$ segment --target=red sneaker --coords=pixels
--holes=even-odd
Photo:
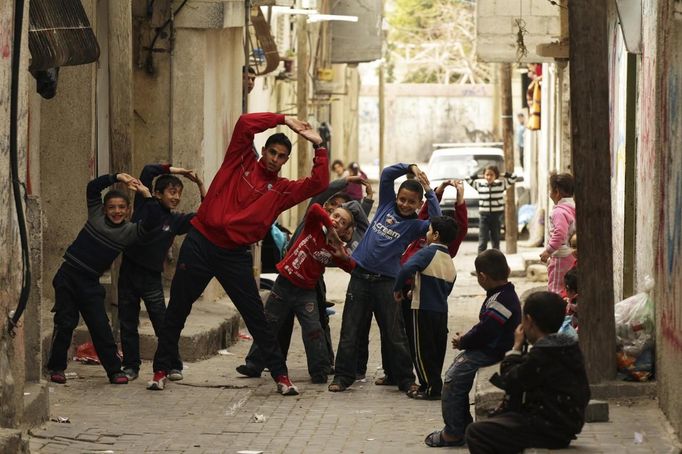
[[[163,390],[167,379],[167,375],[165,371],[158,371],[155,372],[152,380],[148,384],[147,389],[152,390]]]
[[[64,371],[51,371],[50,374],[50,381],[60,384],[65,384],[67,380]]]
[[[287,375],[281,375],[276,377],[277,391],[281,394],[286,396],[289,395],[298,395],[299,393],[297,387],[292,383]]]

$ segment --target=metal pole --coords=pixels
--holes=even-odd
[[[500,87],[499,91],[501,96],[501,127],[504,146],[504,152],[505,168],[507,172],[513,172],[515,162],[514,158],[513,125],[511,74],[511,63],[503,63],[499,65],[499,75],[498,79]],[[505,236],[506,254],[513,254],[517,253],[517,240],[518,234],[517,217],[515,195],[515,185],[511,185],[506,191],[505,200]]]

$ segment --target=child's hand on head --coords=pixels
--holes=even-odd
[[[428,179],[427,175],[425,173],[420,171],[416,176],[415,178],[422,186],[423,187],[425,192],[431,191],[430,182]]]
[[[516,329],[514,335],[514,344],[513,349],[519,351],[521,351],[526,340],[525,333],[522,324],[519,324]]]

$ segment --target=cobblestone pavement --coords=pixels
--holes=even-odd
[[[345,393],[329,393],[324,385],[313,385],[308,380],[299,330],[295,332],[289,364],[292,380],[299,386],[301,396],[283,397],[276,394],[273,381],[264,375],[261,379],[239,378],[234,368],[241,363],[250,343],[243,340],[229,349],[230,353],[187,365],[184,381],[169,384],[163,393],[145,390],[146,381],[151,375],[151,363],[143,363],[141,378],[125,386],[109,385],[101,367],[71,364],[68,371],[79,375],[64,385],[51,386],[51,418],[68,417],[71,423],[50,422],[31,431],[31,452],[38,453],[135,453],[160,452],[195,453],[234,453],[242,451],[273,453],[434,453],[422,443],[425,435],[442,426],[439,402],[417,401],[408,398],[394,388],[376,386],[371,382],[379,373],[378,329],[373,326],[368,383],[357,383]],[[569,452],[602,453],[662,453],[679,452],[655,401],[611,402],[611,422],[587,425]],[[459,276],[451,301],[450,332],[465,330],[475,322],[483,293],[470,275],[476,244],[467,241],[457,261]],[[327,277],[331,299],[341,303],[348,278],[339,270],[330,270]],[[333,334],[337,340],[342,306],[336,305],[339,314],[332,317]],[[519,292],[534,285],[515,279]],[[635,432],[643,434],[643,442],[635,445]],[[446,365],[453,359],[452,349],[446,359]],[[255,415],[263,415],[265,421],[257,422]]]

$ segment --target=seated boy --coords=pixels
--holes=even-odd
[[[154,195],[161,207],[162,214],[158,227],[151,232],[144,241],[140,241],[125,250],[120,269],[118,284],[120,333],[123,356],[123,370],[131,381],[138,377],[140,365],[139,340],[138,330],[140,309],[140,299],[143,299],[155,334],[158,338],[166,308],[162,281],[163,263],[176,235],[182,235],[188,232],[194,213],[181,213],[173,212],[180,202],[184,186],[182,182],[176,175],[182,175],[198,184],[201,197],[206,193],[202,182],[193,171],[182,168],[159,164],[148,164],[143,169],[140,176],[140,182],[147,187],[151,187],[154,181]],[[134,198],[133,222],[139,221],[141,214],[140,209],[145,201],[139,193]],[[168,379],[175,380],[183,379],[181,370],[170,370]]]
[[[53,284],[55,289],[54,326],[51,349],[47,367],[50,372],[50,381],[63,384],[67,381],[64,372],[67,366],[67,352],[72,340],[72,334],[78,324],[80,312],[87,326],[98,356],[112,384],[126,384],[129,380],[123,372],[104,304],[105,290],[98,280],[123,249],[141,238],[158,225],[161,213],[158,203],[153,200],[148,188],[129,175],[120,173],[101,176],[89,182],[87,188],[88,220],[73,243],[68,247],[64,255],[65,260],[54,277]],[[129,213],[129,199],[124,193],[114,190],[107,192],[102,203],[101,192],[118,181],[122,182],[143,195],[146,201],[141,209],[141,220],[137,223],[129,223],[125,219]]]
[[[324,334],[320,321],[317,300],[316,284],[327,266],[333,263],[350,273],[355,264],[347,254],[340,238],[350,239],[354,226],[352,214],[346,208],[338,207],[330,215],[318,204],[313,204],[307,212],[304,228],[297,240],[277,267],[279,274],[265,306],[266,317],[273,332],[277,333],[290,312],[294,312],[301,325],[309,372],[313,383],[326,383],[331,367]],[[265,364],[262,352],[254,342],[247,357],[247,364],[236,369],[241,373],[244,366],[250,373],[246,376],[259,376]],[[292,385],[289,389],[289,394],[298,394],[297,388]]]
[[[420,388],[408,393],[409,397],[424,399],[440,399],[442,385],[441,374],[446,351],[448,310],[447,299],[453,288],[456,277],[456,271],[447,246],[456,238],[458,229],[456,222],[451,217],[433,217],[426,238],[427,246],[415,253],[403,266],[395,281],[394,290],[395,301],[399,303],[404,299],[403,290],[408,280],[415,279],[412,291],[411,312],[410,318],[413,322],[413,329],[407,331],[412,334],[410,339],[414,365],[420,382]]]
[[[433,432],[426,437],[425,442],[429,447],[461,446],[465,444],[464,436],[467,426],[474,421],[470,413],[469,395],[476,374],[479,368],[493,365],[501,360],[514,343],[514,332],[521,319],[520,303],[513,284],[508,281],[510,271],[504,254],[494,248],[479,254],[475,260],[475,267],[479,285],[486,291],[486,298],[480,310],[478,323],[462,336],[456,335],[452,341],[453,348],[463,350],[455,359],[445,375],[442,396],[442,410],[445,426],[442,430]]]
[[[490,380],[506,391],[508,404],[502,413],[489,419],[471,424],[466,430],[466,442],[471,453],[516,453],[532,447],[553,449],[566,448],[581,430],[584,423],[584,413],[590,397],[590,392],[581,351],[576,340],[568,336],[556,333],[564,321],[565,303],[558,294],[548,292],[536,292],[529,296],[524,305],[521,325],[516,329],[513,349],[507,353],[500,366],[500,375]],[[528,353],[522,353],[525,341],[533,345]]]

